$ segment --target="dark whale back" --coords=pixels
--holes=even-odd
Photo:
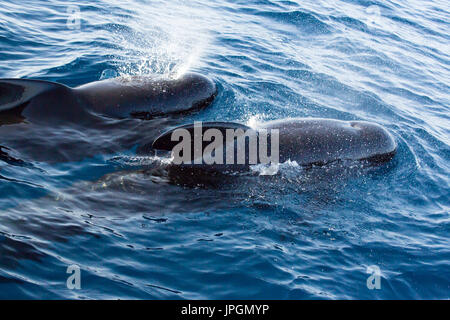
[[[60,86],[60,85],[56,83],[38,80],[14,79],[0,79],[0,112],[5,112],[13,109],[29,101],[33,98]]]
[[[210,104],[214,99],[217,90],[214,82],[201,75],[190,73],[182,76],[176,79],[154,79],[146,77],[135,77],[110,79],[91,83],[79,87],[75,89],[76,93],[84,99],[89,105],[91,110],[102,115],[114,118],[127,118],[132,117],[144,119],[167,114],[183,113],[189,111],[202,108]]]
[[[331,119],[305,119],[294,119],[280,120],[268,122],[262,125],[261,128],[268,129],[278,129],[280,134],[280,161],[283,162],[289,159],[303,165],[314,164],[323,164],[338,160],[368,160],[374,162],[382,162],[390,160],[395,154],[397,145],[391,134],[381,126],[377,124],[363,121],[343,121]]]
[[[82,125],[94,123],[100,119],[96,115],[117,119],[121,119],[133,117],[147,119],[158,116],[177,113],[182,113],[205,107],[214,100],[217,90],[214,82],[198,74],[187,74],[177,79],[155,79],[143,77],[118,78],[94,82],[75,88],[71,88],[58,83],[38,80],[16,79],[0,79],[0,123],[19,122],[26,119],[34,123],[61,123],[70,122]]]
[[[298,118],[296,119],[284,119],[265,123],[256,128],[250,128],[237,123],[213,122],[202,123],[203,131],[213,128],[223,132],[227,129],[249,129],[260,133],[262,129],[267,129],[269,136],[268,142],[270,150],[270,134],[272,129],[277,129],[279,133],[279,161],[283,163],[289,160],[294,161],[303,166],[316,165],[323,165],[331,162],[345,160],[366,160],[373,163],[381,163],[391,160],[397,149],[397,145],[393,137],[388,131],[378,124],[361,121],[343,121],[331,119],[316,119]],[[164,133],[154,140],[152,149],[171,151],[178,142],[170,140],[172,133],[178,129],[186,129],[192,134],[194,125],[190,124],[175,128]],[[225,165],[222,170],[233,170],[236,168]],[[245,145],[248,160],[248,140]],[[239,169],[244,169],[248,167],[247,163]],[[203,149],[209,144],[203,143]],[[209,166],[213,169],[219,166]],[[208,165],[201,164],[202,168]]]
[[[64,85],[53,82],[39,80],[17,79],[0,79],[0,124],[10,121],[13,122],[20,122],[26,119],[31,122],[36,123],[51,124],[68,121],[83,124],[90,118],[89,113],[86,109],[80,106],[83,102],[76,94],[73,89]]]

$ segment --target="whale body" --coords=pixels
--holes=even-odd
[[[263,129],[269,133],[268,148],[270,151],[270,132],[275,128],[278,132],[279,162],[294,161],[303,166],[324,165],[332,162],[349,160],[354,161],[366,161],[373,164],[387,162],[393,158],[397,149],[397,143],[391,134],[384,128],[378,124],[364,121],[344,121],[332,119],[294,118],[265,122],[254,129],[238,123],[216,122],[208,122],[202,123],[203,134],[210,129],[216,129],[226,135],[226,130],[230,129],[237,130],[241,129],[260,135]],[[172,151],[179,141],[172,141],[172,134],[178,129],[184,129],[194,135],[194,123],[175,128],[164,133],[155,139],[151,147],[156,150]],[[226,164],[224,160],[222,165],[200,163],[197,167],[224,170],[247,170],[249,165],[255,163],[249,163],[249,141],[245,143],[245,163],[239,166]],[[194,157],[189,165],[181,164],[186,167],[195,167]],[[148,152],[150,148],[142,148],[142,152]],[[204,142],[201,148],[205,149],[208,144]],[[224,145],[225,150],[230,146]]]
[[[163,115],[182,113],[205,107],[214,100],[217,90],[214,82],[199,74],[189,73],[175,79],[159,79],[139,76],[117,78],[98,81],[73,88],[58,83],[39,80],[15,79],[0,79],[0,124],[20,122],[25,119],[33,123],[55,123],[61,121],[70,121],[81,125],[90,123],[95,116],[99,116],[117,119],[132,118],[148,119]]]

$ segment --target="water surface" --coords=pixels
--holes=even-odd
[[[0,78],[20,77],[55,81],[74,86],[118,75],[179,75],[191,70],[209,76],[219,85],[219,96],[210,108],[189,116],[167,119],[110,121],[105,127],[85,130],[60,124],[44,127],[0,125],[0,298],[175,299],[269,298],[274,299],[448,299],[450,286],[449,147],[450,62],[449,9],[448,1],[246,1],[121,1],[117,0],[63,1],[12,0],[0,2]],[[314,117],[374,121],[390,129],[400,146],[393,162],[374,169],[355,166],[303,169],[290,162],[282,165],[276,176],[248,176],[200,186],[174,184],[160,168],[160,158],[136,157],[136,146],[151,140],[166,127],[196,121],[234,121],[249,123],[289,117]],[[82,290],[69,290],[66,286],[68,265],[80,266]],[[367,289],[367,267],[375,265],[381,269],[381,290]]]

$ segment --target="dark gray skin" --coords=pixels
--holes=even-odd
[[[388,131],[378,124],[362,121],[343,121],[331,119],[320,119],[299,118],[295,119],[286,119],[267,122],[253,129],[237,123],[215,122],[202,124],[203,132],[211,128],[219,129],[225,137],[225,130],[229,128],[233,129],[256,130],[267,129],[269,133],[271,129],[279,129],[279,161],[282,163],[288,160],[295,161],[300,165],[306,166],[327,164],[332,162],[349,160],[356,161],[367,161],[371,163],[381,163],[391,160],[396,153],[397,145],[393,137]],[[178,142],[171,142],[171,134],[176,128],[163,134],[153,142],[152,149],[170,151]],[[248,170],[248,164],[241,166],[219,165],[210,165],[210,168],[222,170]],[[186,125],[177,128],[183,128],[193,133],[193,125]],[[208,165],[202,164],[197,166],[208,169]],[[210,143],[204,141],[203,148]],[[193,167],[196,165],[182,165],[186,167]],[[250,149],[246,145],[246,153]]]
[[[179,78],[170,80],[166,79],[158,80],[142,77],[118,78],[90,83],[79,87],[73,90],[84,100],[88,101],[91,109],[99,114],[114,118],[124,118],[131,117],[147,119],[156,116],[185,112],[205,107],[213,101],[217,91],[215,84],[205,77],[198,74],[186,74]]]
[[[320,164],[324,164],[339,160],[367,160],[375,163],[389,161],[395,154],[397,149],[397,145],[391,134],[384,128],[378,124],[362,121],[342,121],[331,119],[294,119],[290,120],[281,120],[273,121],[263,124],[260,128],[269,129],[278,129],[280,133],[280,161],[283,162],[288,160],[295,161],[301,165]]]
[[[180,121],[180,115],[208,106],[213,100],[216,94],[215,83],[203,76],[196,74],[186,74],[178,79],[160,79],[144,77],[119,78],[94,82],[74,88],[48,81],[19,79],[0,79],[0,161],[5,159],[10,162],[11,157],[29,161],[40,161],[52,163],[74,161],[100,154],[114,154],[138,145],[146,144],[165,127],[174,125]]]
[[[147,119],[163,115],[182,113],[205,107],[213,101],[217,91],[215,83],[201,75],[191,73],[184,75],[177,79],[158,79],[143,77],[118,78],[99,81],[73,88],[58,83],[36,80],[10,79],[0,79],[0,121],[4,124],[20,122],[25,119],[33,123],[53,123],[63,121],[75,122],[80,125],[93,123],[96,115],[117,119],[134,118]]]

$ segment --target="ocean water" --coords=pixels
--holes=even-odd
[[[253,0],[131,1],[108,0],[72,1],[9,0],[0,2],[0,78],[45,79],[73,86],[117,76],[158,74],[164,76],[194,71],[213,79],[220,90],[214,104],[202,111],[184,117],[112,121],[103,127],[84,130],[61,123],[46,127],[29,124],[0,125],[0,298],[47,299],[442,299],[450,298],[449,184],[450,152],[450,6],[448,1]],[[277,175],[267,175],[260,168],[255,175],[226,179],[209,184],[194,180],[187,186],[170,180],[160,167],[164,159],[136,155],[136,147],[168,127],[198,120],[248,123],[289,117],[314,117],[374,121],[388,128],[399,144],[398,153],[391,163],[369,168],[354,164],[343,167],[315,167],[307,170],[289,162],[279,166]],[[69,265],[80,268],[81,289],[68,289]],[[379,276],[379,287],[370,290],[366,282]]]

